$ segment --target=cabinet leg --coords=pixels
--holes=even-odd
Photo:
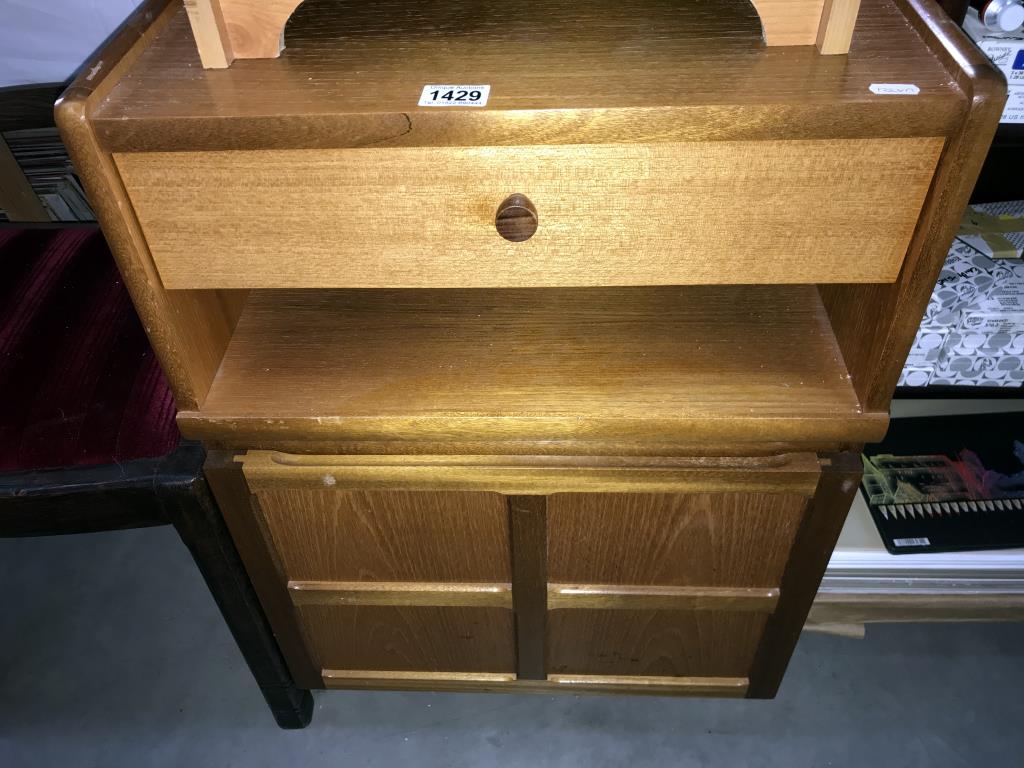
[[[308,690],[297,688],[292,682],[275,687],[271,685],[261,685],[261,691],[279,727],[288,730],[295,730],[302,729],[309,725],[312,718],[314,701],[312,693]]]

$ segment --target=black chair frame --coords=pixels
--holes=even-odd
[[[310,723],[314,701],[311,692],[295,685],[217,505],[203,475],[205,452],[199,443],[182,441],[176,450],[161,458],[134,460],[120,464],[44,470],[0,473],[0,537],[25,537],[105,531],[172,524],[193,557],[235,639],[280,728],[299,729]]]

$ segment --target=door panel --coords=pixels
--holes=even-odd
[[[777,493],[639,494],[563,494],[552,495],[548,501],[548,578],[553,582],[592,584],[628,584],[635,585],[769,587],[778,585],[808,498],[801,494]]]
[[[584,459],[568,457],[417,457],[297,456],[252,452],[244,459],[244,472],[256,504],[253,509],[288,601],[288,609],[325,684],[393,685],[440,681],[481,684],[563,684],[637,687],[645,683],[671,691],[740,690],[764,678],[765,658],[803,614],[780,626],[773,616],[787,609],[784,583],[797,538],[823,475],[813,453],[760,458]],[[840,510],[816,512],[837,519]]]
[[[311,643],[314,657],[323,670],[337,670],[459,672],[514,672],[515,656],[512,611],[496,608],[381,606],[322,606],[306,605],[299,608],[299,616]]]
[[[578,609],[552,611],[549,615],[548,674],[576,674],[684,677],[744,677],[748,675],[767,615],[762,613],[701,611],[643,611]]]
[[[370,581],[509,582],[511,575],[507,504],[501,494],[481,492],[309,490],[289,488],[280,490],[260,489],[257,494],[262,513],[288,579],[349,582]]]

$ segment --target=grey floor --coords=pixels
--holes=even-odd
[[[313,726],[302,732],[277,731],[203,584],[171,528],[46,539],[0,540],[0,767],[31,766],[400,766],[665,766],[1022,766],[1024,757],[1024,625],[871,626],[865,641],[804,634],[778,700],[771,702],[635,698],[333,692],[318,695]]]

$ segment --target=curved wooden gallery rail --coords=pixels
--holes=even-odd
[[[284,47],[284,29],[289,19],[303,0],[184,0],[204,68],[226,68],[236,59],[277,58]],[[760,16],[766,46],[816,45],[822,54],[842,54],[848,52],[861,0],[750,0]]]

